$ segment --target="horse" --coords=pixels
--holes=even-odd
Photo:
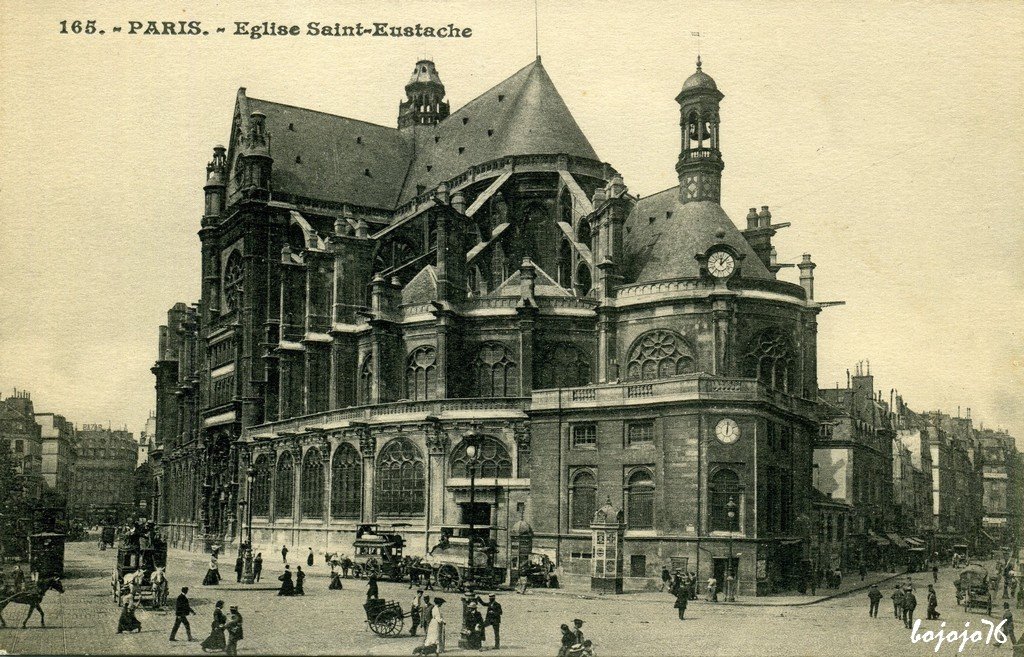
[[[150,576],[150,581],[152,586],[154,597],[154,605],[161,608],[166,603],[169,591],[169,585],[163,568],[159,567],[154,570]]]
[[[2,614],[7,605],[12,603],[29,605],[28,613],[21,627],[25,628],[34,610],[38,611],[41,621],[41,626],[45,628],[45,615],[40,605],[47,591],[52,588],[60,593],[64,593],[64,588],[59,577],[50,577],[52,578],[41,579],[32,586],[0,600],[0,627],[6,627]]]

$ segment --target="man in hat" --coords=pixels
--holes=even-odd
[[[882,595],[876,584],[872,584],[869,589],[868,595],[869,599],[869,617],[877,618],[879,606]]]
[[[187,595],[189,590],[188,587],[183,587],[179,595],[176,600],[175,611],[175,620],[169,638],[170,641],[176,641],[176,633],[182,624],[186,631],[188,641],[195,641],[192,636],[188,619],[188,614],[196,614],[195,610],[191,608]]]
[[[582,631],[583,620],[576,618],[573,622],[574,626],[572,632],[574,638],[575,644],[582,644],[584,640],[584,635]]]
[[[237,655],[237,643],[244,638],[243,633],[243,620],[237,606],[231,606],[228,621],[225,625],[225,630],[227,634],[228,638],[225,650],[225,655]]]
[[[904,599],[904,595],[901,587],[897,585],[891,597],[893,602],[894,617],[900,620],[903,620],[903,610],[902,610]]]
[[[429,594],[423,596],[424,603],[421,615],[421,628],[425,636],[427,633],[432,616],[434,605]]]
[[[496,600],[495,594],[489,594],[484,621],[484,627],[491,626],[493,633],[494,645],[494,649],[500,649],[500,627],[503,613],[502,606]]]
[[[410,636],[416,636],[418,628],[421,622],[421,610],[424,604],[423,595],[423,589],[419,588],[415,597],[410,607],[410,621],[411,625],[410,632]]]
[[[927,620],[936,620],[940,617],[937,611],[937,594],[932,583],[928,585],[927,606]]]
[[[684,620],[684,615],[688,604],[689,592],[683,587],[677,587],[672,591],[676,598],[674,606],[678,611],[679,620]]]

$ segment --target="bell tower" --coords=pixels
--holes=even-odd
[[[696,201],[709,201],[720,204],[721,173],[724,167],[720,149],[719,118],[719,104],[724,96],[717,88],[715,81],[702,70],[701,58],[697,57],[696,72],[687,79],[676,99],[680,106],[680,121],[682,136],[682,147],[676,167],[680,183],[680,202],[685,203]]]
[[[407,100],[400,103],[398,127],[403,128],[419,125],[433,125],[448,117],[450,112],[449,102],[444,101],[445,88],[440,79],[433,62],[429,60],[419,60],[416,64],[410,80],[405,86]]]

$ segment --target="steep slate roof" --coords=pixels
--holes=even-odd
[[[283,104],[242,96],[244,116],[256,110],[264,114],[271,139],[272,189],[283,193],[392,210],[415,196],[419,184],[428,190],[478,164],[507,155],[564,154],[598,160],[597,154],[586,139],[538,58],[434,126],[417,126],[403,130]]]
[[[507,155],[544,154],[566,154],[595,160],[599,158],[573,117],[538,58],[533,62],[467,104],[433,127],[417,127],[416,156],[400,200],[401,204],[415,196],[417,184],[429,189],[442,181],[451,179],[472,166]]]
[[[696,254],[705,252],[714,244],[724,243],[745,256],[742,265],[742,275],[747,278],[774,279],[720,205],[709,201],[692,202],[684,204],[679,201],[679,188],[677,186],[639,200],[624,224],[628,232],[624,235],[626,282],[641,282],[681,278],[696,278],[700,275]]]
[[[396,129],[316,111],[252,98],[248,98],[249,111],[259,111],[266,115],[267,129],[271,136],[272,174],[272,190],[324,200],[389,209],[395,207],[412,153],[411,141]]]

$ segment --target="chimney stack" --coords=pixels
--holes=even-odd
[[[808,301],[813,300],[814,296],[814,278],[813,271],[816,266],[812,261],[810,253],[804,253],[802,260],[798,265],[800,272],[800,284],[804,289],[807,295]]]

